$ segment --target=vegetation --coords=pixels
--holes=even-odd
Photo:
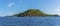
[[[20,16],[24,17],[27,16],[31,17],[32,16],[52,16],[47,14],[46,14],[41,11],[37,9],[30,9],[22,13],[19,13],[12,16],[22,17]]]
[[[47,16],[47,14],[45,14],[39,10],[37,9],[30,9],[25,12],[16,14],[13,16],[19,16],[17,17],[24,16]]]

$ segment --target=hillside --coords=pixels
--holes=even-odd
[[[48,16],[48,15],[37,9],[30,9],[22,13],[15,14],[14,16],[20,17],[29,16],[29,17],[32,16]]]

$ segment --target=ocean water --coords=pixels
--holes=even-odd
[[[60,26],[60,17],[0,17],[0,26]]]

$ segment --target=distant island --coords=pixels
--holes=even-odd
[[[30,9],[22,13],[15,14],[12,16],[20,17],[24,17],[29,16],[27,17],[38,16],[43,16],[41,17],[50,16],[59,16],[57,15],[52,15],[46,14],[41,11],[37,9]]]

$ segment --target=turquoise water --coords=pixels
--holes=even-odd
[[[0,26],[60,26],[60,17],[0,17]]]

